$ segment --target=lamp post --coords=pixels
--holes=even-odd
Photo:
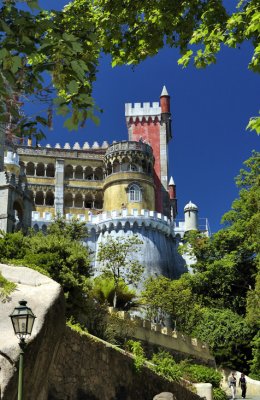
[[[19,302],[19,306],[15,307],[10,317],[13,325],[14,331],[16,335],[20,340],[19,344],[20,348],[19,363],[18,391],[18,400],[22,400],[23,396],[23,364],[24,350],[26,346],[25,338],[29,335],[31,335],[32,330],[35,318],[36,318],[31,309],[26,305],[27,301],[23,300]]]

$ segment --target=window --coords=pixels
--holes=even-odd
[[[129,186],[128,190],[129,198],[129,202],[140,202],[142,199],[142,194],[141,189],[137,184],[133,184]]]

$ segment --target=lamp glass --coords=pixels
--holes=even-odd
[[[27,337],[25,336],[31,334],[35,318],[36,318],[32,311],[29,307],[26,306],[27,302],[23,300],[19,302],[20,305],[14,309],[13,313],[10,315],[15,333],[18,337],[23,338]]]

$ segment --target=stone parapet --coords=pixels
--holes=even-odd
[[[156,118],[159,121],[161,118],[161,108],[159,104],[159,102],[152,102],[152,104],[149,102],[145,102],[143,103],[134,103],[132,106],[132,103],[126,103],[125,106],[125,114],[127,122],[129,122],[131,118],[134,122],[137,119],[143,119],[148,120],[149,118],[153,120]]]
[[[146,143],[142,142],[130,141],[121,141],[119,142],[115,142],[111,145],[108,148],[106,152],[106,156],[115,153],[125,152],[134,151],[142,152],[152,156],[153,155],[153,151],[150,145]]]
[[[51,147],[50,145],[46,145],[46,147],[36,147],[18,146],[17,151],[18,155],[37,156],[65,158],[91,159],[100,159],[102,162],[105,153],[108,146],[105,147],[97,145],[90,147],[91,146],[87,147],[86,144],[81,148],[78,146],[71,148],[66,143],[63,149],[59,144],[54,145],[56,146]]]
[[[160,213],[153,211],[142,209],[140,212],[136,209],[127,210],[126,208],[121,210],[114,210],[110,212],[105,212],[95,215],[90,212],[86,215],[82,213],[77,215],[68,213],[65,216],[66,220],[69,221],[75,218],[82,222],[86,221],[88,225],[89,229],[94,229],[98,232],[108,230],[113,228],[117,229],[120,224],[121,228],[128,225],[131,229],[134,225],[148,227],[162,231],[166,234],[174,236],[174,231],[172,223],[167,217]],[[40,213],[39,211],[32,211],[32,223],[51,223],[54,218],[53,214],[49,212]]]
[[[132,316],[126,312],[122,311],[117,313],[118,316],[123,319],[132,320],[134,324],[134,330],[133,337],[150,344],[166,348],[183,354],[187,356],[191,356],[197,359],[200,359],[205,361],[211,365],[215,365],[215,359],[211,354],[208,346],[206,343],[202,342],[196,338],[193,338],[183,333],[161,325],[161,324],[152,322],[144,319],[138,316]],[[113,312],[111,307],[108,311]]]

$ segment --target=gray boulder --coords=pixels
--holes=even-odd
[[[153,400],[173,400],[177,399],[172,395],[174,394],[167,392],[163,392],[159,394],[154,397]]]
[[[17,397],[17,389],[18,373],[17,369],[19,354],[19,341],[14,333],[11,321],[9,316],[20,300],[26,300],[29,306],[37,317],[35,321],[31,337],[27,341],[27,346],[24,357],[24,398],[34,400],[40,400],[46,398],[48,375],[52,361],[58,349],[59,342],[64,333],[65,325],[65,308],[64,297],[60,285],[49,278],[36,271],[23,267],[19,267],[0,264],[0,271],[5,278],[17,284],[16,288],[5,302],[0,302],[0,374],[0,398],[4,400],[15,400]]]

